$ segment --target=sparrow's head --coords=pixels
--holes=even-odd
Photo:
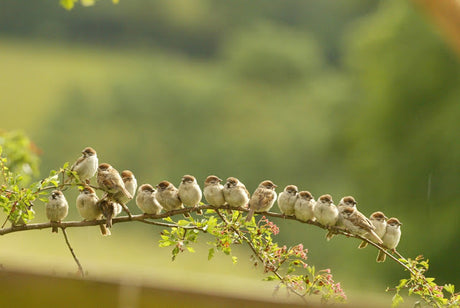
[[[269,180],[266,180],[262,182],[259,185],[259,187],[262,187],[267,189],[276,190],[274,189],[278,186],[273,183],[273,182]]]
[[[86,147],[86,148],[82,150],[82,153],[84,157],[88,157],[91,156],[96,155],[96,151],[92,148],[90,147]]]
[[[371,220],[375,220],[380,222],[384,222],[388,219],[383,213],[383,212],[378,211],[373,213],[372,213],[370,217]]]
[[[149,184],[143,184],[139,187],[139,191],[142,192],[147,192],[151,193],[155,192],[155,189]]]
[[[354,198],[355,197],[349,196],[345,196],[347,197],[343,197],[340,203],[343,205],[351,207],[356,207],[357,202],[356,201]]]
[[[234,187],[238,185],[239,181],[237,178],[233,177],[229,177],[228,179],[227,177],[226,184],[227,188]]]
[[[121,176],[124,182],[128,181],[129,180],[133,180],[134,178],[134,177],[133,173],[129,170],[124,170],[121,174]]]
[[[63,194],[60,190],[53,190],[51,194],[49,199],[51,200],[52,199],[54,200],[58,199],[63,198],[64,195]]]
[[[91,195],[89,194],[94,194],[95,192],[91,187],[87,186],[84,187],[84,188],[80,190],[80,193],[82,194]]]
[[[289,185],[285,187],[284,192],[289,193],[287,194],[294,195],[294,196],[298,193],[298,189],[297,186],[293,185]]]
[[[308,191],[303,191],[299,192],[299,194],[300,198],[304,199],[308,201],[312,200],[313,198],[312,194]]]
[[[333,202],[331,195],[327,194],[320,196],[318,200],[322,203],[329,205],[331,205]]]
[[[183,184],[188,184],[195,183],[196,181],[195,177],[191,175],[184,175],[181,180]]]
[[[156,187],[161,191],[163,191],[167,189],[171,186],[173,185],[169,182],[167,181],[163,181],[159,183]]]
[[[393,217],[393,218],[388,219],[387,224],[387,225],[391,226],[395,228],[399,228],[402,224],[398,219]]]
[[[207,177],[204,183],[205,186],[219,184],[222,180],[216,176],[212,175],[211,175]]]
[[[355,208],[347,206],[345,207],[343,207],[340,211],[342,215],[346,218],[348,218],[354,213],[355,209]]]
[[[99,171],[108,171],[113,167],[109,164],[105,163],[101,163],[98,168]]]

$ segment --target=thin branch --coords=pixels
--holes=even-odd
[[[83,278],[85,276],[83,268],[76,255],[69,241],[65,227],[62,227],[61,225],[62,232],[64,236],[66,243],[74,259],[77,264],[79,271],[79,272]]]

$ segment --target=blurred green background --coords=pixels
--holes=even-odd
[[[363,213],[368,215],[377,210],[401,219],[403,236],[398,249],[405,256],[425,255],[432,263],[428,276],[438,277],[438,284],[450,283],[460,284],[459,244],[460,154],[460,63],[437,31],[413,5],[402,0],[381,1],[359,0],[345,1],[241,1],[184,0],[166,1],[121,1],[117,6],[103,0],[90,8],[77,7],[68,13],[56,1],[24,1],[2,0],[0,4],[0,79],[1,129],[25,131],[41,150],[41,176],[69,161],[73,162],[86,145],[97,149],[100,162],[109,162],[119,170],[131,169],[140,183],[154,184],[166,179],[178,185],[183,174],[194,174],[201,185],[208,174],[238,177],[252,192],[261,180],[271,179],[279,186],[278,193],[288,184],[295,184],[317,196],[329,192],[336,202],[349,193],[356,198]],[[260,282],[261,271],[250,269],[249,249],[236,250],[240,261],[236,267],[224,256],[208,262],[206,247],[196,247],[204,253],[181,255],[176,262],[171,262],[168,249],[156,248],[160,229],[134,224],[115,225],[110,238],[99,238],[97,228],[70,229],[69,235],[83,265],[93,277],[131,277],[189,288],[247,293],[270,297],[272,286]],[[394,262],[376,264],[376,249],[357,250],[358,241],[341,237],[325,242],[323,230],[287,221],[275,220],[282,230],[276,240],[290,245],[302,242],[310,251],[308,260],[318,268],[331,268],[335,278],[348,291],[350,303],[378,293],[388,300],[392,296],[383,294],[386,287],[395,285],[406,274]],[[47,272],[74,271],[75,265],[60,235],[52,235],[46,230],[12,234],[1,238],[0,256],[5,267],[18,267]],[[36,204],[37,221],[45,221],[43,204]],[[206,286],[189,280],[190,275],[207,278]],[[68,220],[79,219],[76,208],[72,205]],[[73,192],[66,196],[72,202],[77,195]],[[132,201],[129,207],[139,212]]]

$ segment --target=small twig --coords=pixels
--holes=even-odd
[[[61,226],[62,232],[64,236],[66,243],[74,259],[77,264],[79,271],[79,272],[83,278],[84,276],[84,271],[81,264],[78,259],[68,239],[68,237],[65,229],[66,228]]]

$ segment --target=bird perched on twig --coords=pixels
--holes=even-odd
[[[181,180],[178,190],[179,197],[185,207],[191,207],[195,208],[195,207],[199,206],[200,202],[202,198],[202,192],[194,176],[190,175],[184,175]],[[203,214],[200,209],[196,214]]]
[[[137,187],[137,181],[133,173],[129,170],[126,170],[122,171],[121,176],[124,186],[131,196],[132,197],[131,199],[126,196],[122,191],[117,192],[113,197],[113,199],[122,204],[126,205],[135,195]]]
[[[107,197],[120,204],[127,213],[131,218],[131,214],[125,203],[123,203],[126,199],[129,200],[133,197],[125,187],[124,183],[118,171],[110,165],[106,163],[103,163],[99,165],[97,177],[97,182],[100,188],[107,192]]]
[[[178,193],[178,189],[171,183],[167,181],[162,181],[157,185],[156,198],[165,211],[170,211],[180,209],[184,207]],[[184,213],[184,217],[190,217],[190,213]]]
[[[297,200],[297,196],[298,190],[297,186],[293,185],[287,185],[284,190],[279,194],[277,203],[280,210],[284,215],[294,215],[295,211],[294,207]]]
[[[331,227],[336,225],[339,216],[339,212],[337,208],[333,203],[331,195],[326,194],[321,196],[320,196],[316,203],[314,207],[314,215],[317,221],[323,225],[327,227]],[[333,237],[333,232],[329,231],[326,236],[326,239],[329,240]]]
[[[223,190],[224,186],[221,183],[222,180],[216,176],[212,175],[211,175],[206,178],[204,185],[203,193],[206,200],[210,205],[217,207],[221,206],[225,204],[225,200]]]
[[[381,244],[382,240],[375,232],[375,228],[367,217],[366,217],[360,212],[356,208],[344,206],[340,208],[339,213],[341,221],[345,229],[356,235],[365,236],[374,242]]]
[[[381,246],[394,252],[399,243],[401,235],[401,231],[400,226],[403,224],[396,218],[392,218],[388,219],[385,233],[382,239],[384,241],[383,242]],[[382,251],[379,251],[377,258],[377,262],[384,262],[386,258],[386,254]]]
[[[261,182],[249,201],[249,212],[246,218],[246,222],[251,221],[253,216],[254,212],[265,212],[269,210],[273,205],[276,200],[277,196],[275,189],[277,186],[273,182],[269,180],[264,180],[266,181]]]
[[[383,241],[383,237],[386,231],[386,227],[387,225],[386,220],[388,219],[382,212],[378,211],[372,214],[369,219],[374,227],[375,227],[375,232]],[[362,241],[358,248],[362,249],[366,247],[368,243],[366,241]]]
[[[68,213],[68,207],[69,209],[68,203],[63,193],[59,190],[53,190],[49,197],[49,201],[46,205],[46,214],[48,219],[49,219],[53,226],[52,227],[52,232],[58,233],[58,227],[53,224],[54,223],[60,223],[62,219],[66,217]]]
[[[89,184],[90,180],[95,174],[97,170],[98,166],[98,159],[96,151],[90,147],[86,147],[82,152],[82,156],[76,160],[76,162],[71,166],[71,170],[76,172],[82,182]]]
[[[106,196],[106,197],[103,198],[98,200],[97,205],[101,210],[103,214],[106,219],[106,227],[111,229],[112,225],[112,219],[122,212],[122,206],[118,203],[115,202]]]
[[[156,192],[154,188],[149,184],[144,184],[139,187],[136,199],[136,203],[138,207],[144,213],[157,215],[161,213],[162,207],[158,201],[157,201],[155,196]]]
[[[233,208],[244,207],[248,204],[250,195],[244,184],[240,182],[237,178],[233,177],[228,177],[223,189],[224,198],[226,202],[229,206]]]
[[[313,197],[310,192],[306,191],[302,191],[297,194],[297,199],[294,206],[295,214],[296,218],[302,220],[302,221],[315,220],[314,213],[314,207],[316,203]]]
[[[97,203],[99,200],[94,190],[90,187],[85,187],[79,192],[81,193],[77,196],[76,203],[77,209],[80,215],[84,220],[89,221],[101,219],[103,214],[101,209]],[[105,236],[110,235],[110,230],[108,230],[106,226],[101,224],[100,226],[101,234]]]

